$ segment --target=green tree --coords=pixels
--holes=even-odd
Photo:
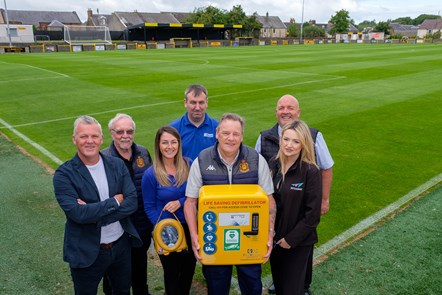
[[[260,30],[262,29],[263,25],[258,20],[258,16],[257,12],[254,12],[248,19],[246,23],[243,27],[243,33],[248,37],[252,37],[259,38]]]
[[[313,24],[305,23],[303,26],[303,34],[304,38],[312,38],[325,37],[325,29],[321,27],[319,27]]]
[[[384,22],[380,21],[374,28],[374,31],[377,32],[383,32],[387,35],[391,33],[389,31],[391,28],[390,23],[388,22]]]
[[[210,6],[206,7],[196,8],[192,14],[184,21],[190,23],[211,24],[221,24],[225,23],[226,15],[226,11],[212,6]]]
[[[368,28],[374,28],[376,24],[376,21],[374,20],[370,21],[368,20],[364,20],[364,21],[358,24],[357,27],[359,31],[363,32],[367,32],[368,30]]]
[[[233,6],[231,10],[226,13],[225,18],[225,23],[228,24],[238,24],[243,25],[243,28],[247,25],[248,21],[246,14],[243,10],[240,4],[239,5]],[[237,29],[229,29],[228,32],[228,36],[232,39],[241,35],[241,31]]]
[[[418,25],[422,24],[424,20],[429,19],[439,19],[442,17],[438,15],[434,15],[422,14],[415,18],[413,23],[414,25]]]
[[[247,19],[246,13],[243,10],[240,4],[235,6],[233,6],[231,10],[226,13],[226,19],[225,17],[226,23],[233,24],[240,24],[244,25],[247,21],[248,17]]]
[[[392,22],[401,24],[406,25],[413,25],[413,19],[410,17],[401,17],[399,18],[398,18],[392,21]]]
[[[339,11],[337,11],[335,15],[331,16],[329,22],[333,24],[333,26],[330,31],[329,33],[333,35],[337,34],[338,33],[347,33],[349,25],[351,21],[348,10],[342,9]]]
[[[402,39],[403,37],[404,36],[400,33],[398,33],[394,34],[390,35],[390,37],[388,38],[393,39]]]
[[[300,33],[300,31],[298,27],[295,23],[291,23],[288,28],[288,36],[291,37],[299,37]]]
[[[432,33],[427,33],[425,36],[426,39],[440,39],[442,34],[439,30],[438,32]]]

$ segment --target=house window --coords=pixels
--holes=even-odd
[[[106,24],[106,17],[102,16],[100,17],[99,18],[99,25],[101,26],[105,26]]]

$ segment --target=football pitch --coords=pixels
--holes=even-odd
[[[302,111],[301,118],[323,133],[335,162],[330,212],[322,218],[319,228],[320,245],[394,202],[412,190],[441,173],[442,112],[442,45],[438,44],[331,44],[325,45],[177,49],[35,54],[0,54],[0,132],[52,168],[75,155],[75,146],[70,141],[75,117],[84,114],[92,115],[101,122],[105,130],[105,147],[111,141],[105,126],[118,111],[130,114],[137,124],[136,143],[147,146],[153,153],[154,134],[158,128],[183,115],[183,91],[189,84],[199,83],[205,85],[209,92],[209,114],[217,119],[225,112],[236,112],[246,119],[244,143],[253,147],[260,131],[272,127],[276,122],[274,109],[278,98],[287,93],[292,94],[299,99]]]

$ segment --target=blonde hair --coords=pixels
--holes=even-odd
[[[283,128],[280,139],[280,148],[277,155],[277,159],[280,158],[281,167],[281,171],[286,171],[287,167],[286,168],[287,162],[287,157],[282,150],[281,145],[282,147],[282,142],[285,131],[290,130],[294,130],[298,135],[301,142],[302,150],[301,148],[300,157],[301,160],[300,165],[301,166],[303,162],[308,163],[317,166],[315,158],[314,144],[310,130],[306,123],[303,121],[297,119],[292,122],[286,125]],[[283,173],[283,177],[286,175]]]
[[[155,157],[153,161],[153,167],[157,180],[161,186],[170,186],[171,182],[166,170],[163,159],[160,149],[160,139],[163,133],[169,133],[177,139],[178,143],[178,151],[174,158],[174,164],[176,169],[175,182],[175,186],[181,186],[187,179],[189,172],[190,167],[188,161],[185,160],[182,155],[182,145],[180,136],[178,131],[174,127],[168,126],[164,126],[159,128],[156,134],[155,141]]]

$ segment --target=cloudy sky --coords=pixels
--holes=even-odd
[[[5,0],[8,10],[33,10],[76,11],[82,21],[86,20],[87,9],[92,8],[95,14],[98,8],[99,14],[109,14],[115,11],[164,12],[164,11],[191,12],[196,8],[212,5],[221,9],[229,10],[235,5],[241,5],[243,9],[248,15],[256,12],[260,15],[264,15],[268,12],[271,15],[280,17],[282,21],[286,22],[293,18],[298,22],[302,20],[302,7],[304,1],[304,21],[315,20],[319,23],[326,22],[338,11],[342,9],[348,10],[351,18],[358,24],[364,20],[384,21],[406,16],[414,18],[422,14],[440,14],[442,9],[442,0],[436,0],[311,0],[215,0],[211,1],[201,0]],[[4,0],[0,2],[0,7],[4,9]]]

